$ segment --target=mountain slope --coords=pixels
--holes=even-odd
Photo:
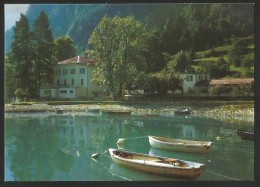
[[[246,36],[254,33],[253,4],[168,4],[164,3],[160,4],[145,4],[137,3],[135,4],[50,4],[31,4],[26,14],[28,16],[31,27],[33,30],[34,21],[43,9],[47,14],[54,38],[64,35],[69,35],[76,44],[78,53],[88,48],[88,40],[93,30],[98,24],[104,15],[113,16],[117,15],[123,17],[131,15],[142,22],[145,26],[147,30],[157,30],[159,34],[162,50],[172,54],[179,50],[187,48],[191,46],[195,47],[196,51],[214,47],[222,44],[223,40],[232,36],[230,35],[241,36]],[[6,53],[10,51],[12,32],[7,30],[6,35]]]

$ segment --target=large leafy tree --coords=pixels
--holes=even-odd
[[[54,41],[55,47],[54,46],[55,56],[55,61],[60,61],[76,56],[76,49],[75,49],[73,40],[67,35],[68,36],[62,36],[58,38]]]
[[[48,17],[45,12],[42,11],[35,21],[34,24],[34,44],[35,58],[34,56],[35,62],[35,72],[37,89],[39,89],[41,85],[47,84],[51,84],[52,82],[52,76],[53,74],[52,69],[54,53],[54,44],[52,34],[52,32],[49,25]]]
[[[28,18],[23,14],[21,14],[20,17],[19,21],[16,22],[14,29],[14,35],[12,45],[12,49],[8,59],[10,62],[10,64],[8,60],[7,67],[7,72],[12,71],[15,67],[15,74],[14,74],[17,82],[18,87],[24,91],[31,93],[33,89],[32,84],[33,78],[31,74],[33,70],[33,62],[32,58],[33,54],[32,45],[32,32],[30,31]],[[8,73],[6,76],[11,78],[11,76],[14,76]],[[8,84],[7,84],[7,86],[12,86]],[[6,89],[9,90],[9,88]]]
[[[116,16],[117,17],[112,18],[105,16],[100,22],[98,26],[94,30],[89,41],[89,42],[94,48],[93,52],[93,56],[97,62],[97,69],[94,76],[94,79],[108,87],[112,94],[116,92],[117,88],[119,89],[119,94],[121,97],[123,88],[129,87],[129,82],[134,76],[138,70],[138,68],[142,68],[141,63],[143,60],[141,55],[144,48],[142,44],[142,40],[144,32],[143,25],[132,17],[121,18]]]

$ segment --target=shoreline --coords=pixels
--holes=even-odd
[[[5,104],[5,114],[32,113],[37,113],[56,112],[57,109],[63,109],[64,113],[73,114],[79,112],[86,112],[87,109],[99,109],[102,111],[109,111],[107,112],[116,111],[130,111],[132,115],[170,115],[174,115],[174,111],[184,107],[192,108],[192,116],[198,116],[211,117],[219,119],[245,120],[250,122],[254,122],[254,101],[246,102],[241,101],[237,103],[230,102],[211,102],[207,101],[201,102],[164,102],[156,101],[152,103],[133,103],[111,104],[87,104],[65,105],[49,105],[44,103],[42,104],[20,105]]]

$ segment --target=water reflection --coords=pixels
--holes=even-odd
[[[162,177],[142,173],[123,168],[114,164],[105,152],[109,148],[117,148],[125,149],[130,151],[176,158],[196,162],[205,163],[208,169],[219,173],[243,180],[253,180],[254,172],[254,142],[241,140],[236,134],[236,130],[242,127],[253,127],[251,123],[234,124],[206,118],[184,117],[149,117],[127,116],[106,116],[84,115],[76,114],[78,115],[16,116],[6,117],[5,122],[5,180],[10,181],[67,181],[76,180],[91,181],[108,180],[126,180],[111,173],[112,169],[125,176],[129,176],[131,180],[179,180],[174,178]],[[176,138],[198,140],[205,140],[214,142],[212,151],[207,155],[172,152],[154,149],[150,147],[147,135],[155,135]],[[197,179],[200,180],[229,180],[222,177],[214,175],[211,173],[205,173]],[[98,152],[104,153],[96,162],[91,159],[91,155]],[[116,143],[119,138],[125,138],[126,140],[123,144],[117,145]],[[215,137],[222,137],[218,142]]]

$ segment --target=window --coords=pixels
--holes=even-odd
[[[71,85],[74,85],[74,79],[71,79]]]
[[[199,75],[199,80],[203,80],[203,75]]]
[[[73,93],[75,91],[71,90],[70,89],[70,93]]]
[[[75,74],[75,69],[70,69],[70,74]]]
[[[81,85],[84,85],[84,81],[85,80],[81,79]]]
[[[67,93],[67,90],[60,90],[60,93]]]
[[[58,78],[57,83],[57,85],[60,85],[60,80]]]
[[[66,85],[66,78],[64,81],[64,85]]]
[[[207,80],[207,75],[205,75],[205,80]]]
[[[64,69],[63,71],[63,75],[69,74],[68,73],[68,69]]]
[[[189,76],[187,76],[186,79],[188,81],[193,81],[193,76],[191,75]]]
[[[85,68],[80,68],[80,74],[85,74]]]

